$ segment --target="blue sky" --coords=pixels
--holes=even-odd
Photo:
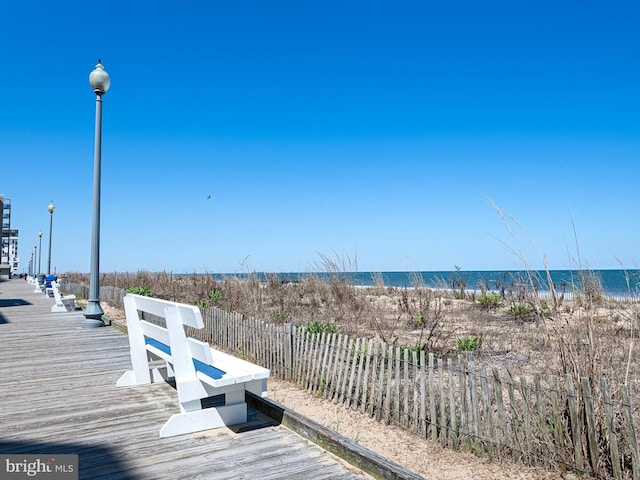
[[[0,165],[0,192],[13,200],[12,226],[19,229],[22,265],[25,269],[39,230],[43,229],[43,264],[47,254],[50,200],[54,201],[52,264],[58,272],[89,271],[95,102],[87,77],[100,57],[112,80],[103,104],[101,271],[165,270],[174,272],[303,271],[317,269],[320,255],[347,259],[362,271],[427,270],[498,270],[542,266],[545,256],[551,269],[575,267],[578,256],[589,268],[638,268],[640,236],[638,187],[640,151],[640,7],[634,2],[319,1],[112,1],[97,6],[68,1],[38,2],[4,2],[0,16]],[[518,221],[509,223],[513,236],[491,202]]]

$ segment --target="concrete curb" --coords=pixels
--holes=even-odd
[[[268,399],[262,398],[249,392],[245,392],[246,402],[253,408],[272,418],[291,430],[362,470],[376,479],[393,480],[391,479],[424,480],[421,476],[408,470],[376,453],[317,423],[295,412]]]

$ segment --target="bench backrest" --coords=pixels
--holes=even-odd
[[[57,281],[52,281],[51,284],[51,288],[53,292],[55,300],[56,305],[61,305],[62,303],[62,296],[60,293],[59,289],[59,285]]]
[[[151,297],[132,294],[127,294],[124,298],[135,306],[136,310],[148,313],[160,317],[165,318],[165,308],[176,308],[180,310],[182,323],[185,325],[200,329],[204,327],[201,313],[198,307],[194,306]]]

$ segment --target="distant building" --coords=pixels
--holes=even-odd
[[[9,278],[18,272],[19,267],[18,246],[18,229],[11,229],[11,200],[0,193],[0,210],[2,213],[2,221],[0,224],[0,278]]]

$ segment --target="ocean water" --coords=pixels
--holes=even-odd
[[[466,290],[479,290],[483,285],[491,291],[520,284],[535,285],[539,291],[548,291],[547,273],[543,271],[437,271],[410,272],[349,272],[327,273],[323,272],[303,273],[292,272],[286,273],[272,273],[254,272],[263,281],[269,276],[275,276],[283,282],[294,282],[313,275],[326,281],[335,275],[347,282],[361,286],[373,286],[379,284],[396,287],[412,287],[419,283],[432,288],[458,288],[459,282],[464,282]],[[582,279],[585,275],[598,281],[606,294],[617,296],[637,296],[640,292],[640,270],[591,270],[582,272],[574,270],[550,270],[551,281],[559,292],[573,292],[582,290]],[[250,274],[214,274],[213,277],[220,279],[226,276],[245,277]]]

